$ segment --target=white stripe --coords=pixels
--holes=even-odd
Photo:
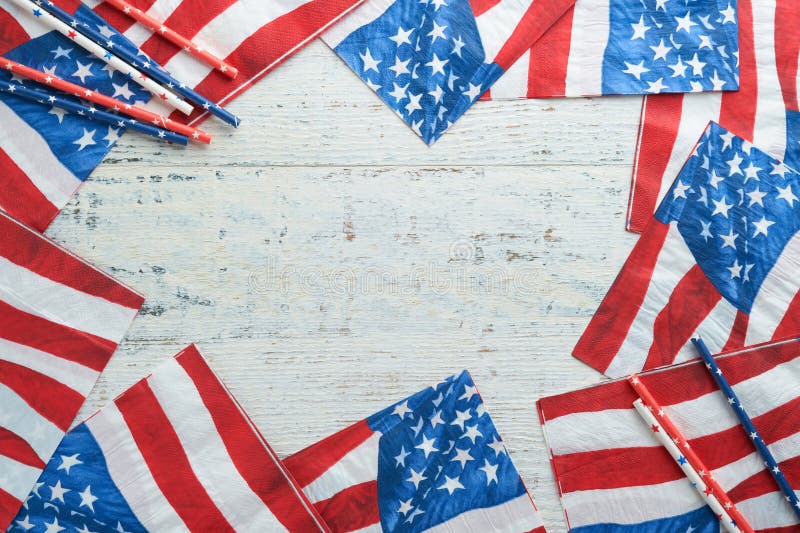
[[[62,430],[41,415],[13,390],[0,383],[0,427],[7,429],[26,441],[40,458],[46,463],[54,451],[64,434]]]
[[[236,468],[210,414],[204,404],[203,399],[191,379],[175,359],[169,359],[147,381],[177,435],[194,473],[215,505],[235,530],[244,531],[282,531],[286,530],[257,494],[253,492]]]
[[[349,486],[376,480],[378,475],[378,461],[380,433],[376,432],[360,445],[348,452],[345,456],[312,482],[304,487],[303,491],[312,503],[314,503],[328,499]]]
[[[692,337],[701,337],[710,351],[713,353],[719,353],[727,342],[730,335],[739,310],[726,300],[722,298],[695,331]],[[684,345],[676,356],[674,363],[678,363],[697,358],[697,351],[691,343]]]
[[[766,341],[771,339],[797,293],[800,288],[796,274],[800,271],[800,233],[796,233],[789,241],[774,265],[764,280],[755,298],[750,314],[745,342],[748,345]]]
[[[102,451],[109,475],[139,521],[148,531],[188,531],[187,527],[161,492],[137,446],[131,433],[115,403],[112,402],[85,422]]]
[[[534,0],[502,0],[475,19],[485,54],[485,62],[490,63],[494,61],[498,53],[507,42],[532,4]],[[456,31],[454,28],[449,31]]]
[[[766,152],[782,157],[786,149],[786,112],[776,64],[774,19],[776,11],[776,0],[760,0],[757,6],[753,6],[753,27],[758,81],[753,144]]]
[[[0,136],[0,149],[6,152],[32,183],[47,199],[53,205],[60,210],[69,200],[76,189],[80,186],[81,182],[53,153],[49,145],[40,134],[23,120],[9,107],[0,100],[0,121],[7,132],[13,132],[13,135],[6,135]]]
[[[455,531],[466,531],[505,533],[516,533],[533,530],[543,525],[540,515],[532,503],[530,496],[526,493],[497,506],[486,508],[473,509],[426,530],[433,533],[451,533]]]
[[[746,456],[712,471],[714,477],[725,491],[731,491],[740,484],[765,470],[764,461],[759,452],[754,451]],[[796,433],[770,445],[769,448],[778,463],[796,457],[800,448],[800,433]]]
[[[677,228],[677,223],[669,223],[668,233],[661,249],[644,299],[634,319],[620,348],[605,373],[609,376],[616,377],[640,371],[644,365],[653,342],[654,326],[657,316],[667,304],[674,289],[687,272],[697,263]]]
[[[662,176],[660,189],[658,194],[657,207],[661,203],[690,154],[708,125],[709,121],[719,121],[723,92],[706,92],[699,94],[683,95],[682,100],[682,109],[676,138],[665,170]]]
[[[562,496],[562,502],[568,514],[570,528],[596,524],[635,524],[665,517],[682,515],[705,506],[705,502],[685,478],[674,481],[652,485],[607,489],[602,489],[570,492]]]
[[[491,88],[491,95],[492,99],[503,99],[526,98],[528,91],[528,78],[530,63],[530,50],[527,50],[497,81]]]
[[[395,2],[395,0],[368,0],[337,24],[323,34],[322,39],[329,47],[333,49],[337,46],[351,34],[358,29],[373,22],[384,14]]]
[[[798,525],[798,521],[796,516],[791,508],[787,503],[782,493],[778,492],[773,492],[737,503],[737,507],[746,518],[753,529],[758,530]]]
[[[138,311],[74,289],[33,272],[0,257],[0,299],[21,310],[60,324],[119,343]]]
[[[635,410],[631,409],[607,409],[595,412],[577,412],[546,420],[545,425],[547,432],[548,443],[555,456],[608,449],[650,446],[658,445],[649,430],[641,422]],[[757,417],[787,403],[800,396],[800,356],[734,385],[734,389],[751,417]],[[699,397],[676,404],[663,406],[666,413],[688,440],[719,433],[740,424],[721,391],[716,390]]]
[[[383,527],[378,523],[350,532],[351,533],[383,533]]]
[[[565,96],[602,95],[602,72],[603,58],[609,37],[609,0],[578,0],[575,5],[567,69],[565,89]]]
[[[99,372],[80,364],[37,349],[0,338],[0,361],[7,361],[24,367],[54,379],[79,393],[86,398],[99,377]]]
[[[11,2],[3,2],[2,6],[0,6],[0,9],[7,12],[16,20],[31,39],[33,39],[49,32],[50,30],[43,24],[37,21],[37,20],[28,10],[24,10]]]
[[[24,501],[32,488],[41,474],[41,470],[19,462],[7,457],[0,455],[0,489],[8,493],[20,501]]]
[[[203,46],[210,52],[218,57],[225,58],[233,52],[248,38],[268,23],[313,0],[238,0],[201,29],[192,40]],[[208,76],[213,67],[200,62],[188,54],[178,53],[164,66],[177,79],[193,88]]]

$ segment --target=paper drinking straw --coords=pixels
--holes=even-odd
[[[125,61],[139,69],[149,77],[200,107],[232,126],[237,127],[241,122],[240,118],[208,99],[174,78],[155,61],[149,60],[144,61],[134,53],[123,47],[114,48],[116,54]],[[110,48],[108,39],[88,25],[80,22],[70,14],[51,2],[47,2],[46,9],[55,17],[71,27],[81,27],[81,32],[93,42],[102,48]]]
[[[765,462],[768,469],[796,514],[800,519],[800,501],[780,469],[777,462],[753,423],[732,387],[726,379],[714,358],[703,341],[699,338],[693,338],[692,341],[721,391],[727,396],[729,404]]]
[[[644,384],[639,379],[637,375],[633,374],[627,379],[639,396],[641,405],[647,413],[648,417],[655,421],[655,425],[650,421],[648,425],[659,428],[653,431],[658,439],[676,461],[692,483],[697,483],[696,478],[701,480],[702,485],[696,485],[701,494],[715,513],[719,516],[723,526],[730,532],[739,531],[750,533],[754,531],[699,457],[690,446],[687,440]],[[641,417],[645,418],[644,414],[640,412]]]
[[[167,40],[178,46],[188,53],[196,57],[233,80],[238,74],[238,70],[234,67],[167,26],[162,22],[130,4],[124,0],[106,0],[106,2],[141,24],[147,27]]]
[[[172,120],[156,113],[124,102],[62,79],[56,76],[37,70],[4,57],[0,55],[0,67],[12,72],[22,75],[32,80],[113,110],[161,128],[181,134],[199,142],[207,144],[211,143],[211,135],[203,131]]]
[[[110,126],[124,127],[137,132],[144,133],[165,141],[183,145],[188,144],[188,137],[147,124],[138,121],[134,119],[130,119],[78,103],[45,90],[29,87],[4,80],[0,80],[0,92],[5,92],[44,105],[49,105],[63,109],[76,114],[89,117]]]
[[[31,0],[10,0],[46,26],[73,40],[76,44],[115,69],[130,77],[134,81],[169,105],[187,115],[193,111],[192,106],[167,89],[162,87],[156,82],[101,46],[91,40],[78,30],[79,23],[77,21],[71,26],[57,18],[50,12],[53,6],[44,2],[39,6]]]
[[[634,407],[643,420],[652,430],[654,434],[662,445],[670,454],[684,473],[686,477],[707,504],[717,516],[725,530],[731,533],[739,533],[744,530],[739,528],[739,523],[732,519],[726,510],[714,494],[704,483],[704,478],[685,459],[678,447],[667,434],[663,427],[645,404],[638,398],[634,403]]]

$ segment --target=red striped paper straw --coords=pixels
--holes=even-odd
[[[640,415],[657,426],[659,430],[656,435],[665,447],[669,450],[673,447],[686,459],[685,463],[679,463],[682,469],[687,472],[686,466],[690,466],[689,472],[693,471],[697,478],[705,487],[701,494],[712,508],[716,507],[715,512],[723,515],[720,519],[724,528],[728,531],[742,531],[746,533],[754,533],[754,531],[704,464],[691,447],[688,441],[667,415],[648,389],[639,379],[637,375],[633,374],[627,379],[639,396],[645,412],[637,408]],[[723,519],[725,513],[730,519]]]
[[[236,78],[239,70],[170,28],[160,21],[132,5],[124,0],[106,0],[106,2],[143,25],[165,38],[167,40],[180,47],[186,52],[193,55],[230,78]]]
[[[129,116],[146,123],[177,133],[184,135],[194,140],[207,144],[211,143],[211,135],[201,130],[172,120],[168,118],[150,111],[124,102],[62,79],[58,77],[32,68],[4,57],[0,55],[0,63],[3,69],[19,74],[39,83],[50,86],[56,89]]]

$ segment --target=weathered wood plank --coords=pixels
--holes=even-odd
[[[234,136],[222,136],[210,150],[174,150],[131,136],[93,176],[47,233],[147,295],[146,306],[80,416],[88,415],[190,341],[197,343],[279,453],[284,456],[454,371],[470,369],[509,448],[542,509],[550,531],[566,531],[533,403],[538,397],[597,382],[600,376],[568,355],[636,239],[623,228],[639,103],[631,99],[481,104],[435,147],[427,149],[322,46],[316,44],[243,97],[235,107],[250,123]]]

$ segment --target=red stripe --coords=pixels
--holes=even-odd
[[[83,3],[79,0],[53,0],[53,2],[66,11],[71,14],[75,14],[77,10]]]
[[[196,91],[221,105],[226,104],[311,41],[313,37],[320,34],[337,19],[360,2],[360,0],[313,0],[268,23],[246,39],[242,43],[237,49],[223,60],[239,70],[239,75],[234,81],[215,70],[210,72],[206,78],[195,87]],[[189,118],[176,111],[169,118],[182,122],[193,123],[201,117],[206,118],[208,113],[199,108]]]
[[[776,66],[786,108],[793,110],[799,110],[797,86],[798,80],[798,57],[800,53],[800,10],[796,2],[778,1],[776,5],[775,20],[775,40]]]
[[[749,315],[739,310],[738,310],[731,332],[727,341],[722,350],[724,352],[742,349],[745,345],[745,341],[749,320]]]
[[[546,533],[546,530],[544,526],[541,526],[537,528],[526,533]]]
[[[20,24],[19,24],[14,16],[0,6],[0,54],[4,54],[9,51],[21,45],[30,40],[30,37]]]
[[[490,9],[499,4],[501,0],[471,0],[469,2],[473,12],[473,14],[476,18],[482,15]]]
[[[27,441],[6,428],[0,427],[0,455],[10,458],[20,463],[43,470],[46,465]]]
[[[560,395],[543,398],[537,402],[544,422],[570,414],[582,412],[596,412],[608,409],[630,409],[633,402],[637,397],[624,378]],[[695,362],[639,374],[640,379],[662,405],[666,406],[678,404],[717,391],[718,387],[715,382],[702,364]],[[799,342],[789,342],[781,344],[761,346],[747,351],[728,355],[716,356],[717,362],[731,384],[735,385],[797,358],[800,354]],[[676,382],[682,386],[676,387]]]
[[[694,265],[679,282],[673,291],[666,306],[658,313],[654,325],[653,341],[643,368],[646,370],[672,364],[680,349],[687,344],[697,329],[704,321],[722,297],[699,265]]]
[[[536,0],[529,7],[509,38],[498,53],[494,60],[503,70],[507,70],[541,37],[570,9],[574,6],[576,0]]]
[[[92,10],[105,20],[118,31],[123,33],[135,24],[135,21],[124,14],[109,4],[103,2]],[[155,0],[128,0],[128,2],[143,11],[147,11],[155,2]]]
[[[60,208],[52,204],[15,162],[4,150],[0,149],[0,171],[4,175],[0,183],[0,209],[4,210],[15,218],[39,231],[44,231],[56,216]],[[0,20],[0,27],[4,24]]]
[[[235,0],[183,0],[164,22],[165,25],[188,39],[194,38],[204,27],[237,1]],[[154,32],[142,45],[141,49],[158,63],[164,65],[177,54],[181,52],[181,48]]]
[[[13,496],[0,488],[0,531],[4,531],[8,529],[23,503],[22,501],[18,500]]]
[[[793,298],[785,313],[775,331],[772,337],[773,340],[800,336],[800,292],[797,292]]]
[[[210,531],[221,532],[234,530],[214,504],[193,471],[178,437],[147,382],[143,380],[133,386],[115,401],[154,479],[168,501],[191,531]]]
[[[20,365],[6,361],[0,360],[0,382],[11,389],[42,416],[66,432],[81,406],[85,398],[79,393],[56,380]]]
[[[636,245],[621,271],[573,351],[574,356],[601,372],[606,370],[618,352],[624,341],[641,305],[644,301],[656,264],[669,230],[669,226],[653,218],[651,223]]]
[[[58,245],[7,217],[0,214],[0,247],[3,257],[12,262],[39,275],[87,294],[103,298],[112,302],[131,309],[139,309],[143,303],[143,298],[117,281],[62,249]]]
[[[769,471],[765,469],[745,480],[729,491],[729,495],[736,503],[752,498],[775,492],[778,487],[775,480]],[[779,463],[779,467],[787,478],[800,475],[800,457],[795,457]]]
[[[752,7],[751,0],[739,0],[738,8],[739,24],[740,80],[739,90],[724,92],[722,96],[719,121],[725,128],[739,136],[752,141],[754,132],[759,80],[755,51]]]
[[[376,524],[380,524],[380,514],[377,493],[377,481],[370,481],[349,487],[330,498],[316,503],[315,505],[333,532],[344,533],[358,530]]]
[[[49,321],[41,317],[24,312],[0,300],[0,337],[12,342],[30,347],[88,367],[98,372],[102,372],[116,348],[116,344],[100,337]]]
[[[321,518],[317,517],[313,507],[303,494],[301,489],[284,469],[275,453],[244,415],[242,410],[194,346],[190,346],[175,357],[177,361],[194,383],[237,470],[248,485],[261,499],[280,522],[290,531],[324,531]]]
[[[653,447],[618,448],[562,455],[552,459],[559,473],[558,482],[563,493],[601,488],[608,489],[652,485],[681,479],[684,474],[666,450],[658,445]]]
[[[627,224],[629,231],[642,233],[655,212],[662,181],[666,178],[665,173],[674,149],[682,116],[683,94],[663,94],[646,96],[643,100],[641,123],[635,156],[630,204],[630,215]]]
[[[301,487],[305,487],[318,478],[339,461],[348,453],[369,439],[374,433],[369,427],[366,421],[360,421],[284,459],[284,465],[298,482]]]
[[[566,79],[571,41],[574,7],[571,7],[530,49],[527,98],[541,98],[557,96],[564,96],[566,89]]]

